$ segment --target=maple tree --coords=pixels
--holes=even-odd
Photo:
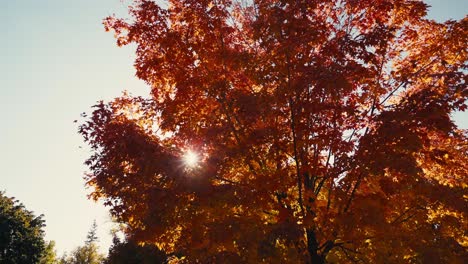
[[[93,149],[93,154],[86,162],[91,172],[85,176],[93,199],[103,199],[118,221],[126,224],[125,232],[132,240],[154,245],[191,263],[428,263],[463,263],[467,258],[467,200],[468,150],[467,131],[458,129],[451,118],[451,112],[465,110],[468,93],[466,85],[468,18],[440,23],[425,18],[427,6],[424,2],[411,0],[340,1],[286,0],[231,1],[227,0],[172,0],[162,4],[147,0],[135,0],[130,10],[133,19],[107,18],[104,22],[106,29],[115,31],[118,45],[136,44],[136,74],[152,88],[149,98],[124,95],[108,103],[98,103],[89,119],[80,126],[80,132]],[[188,150],[198,154],[199,162],[190,166],[184,165],[183,158]]]

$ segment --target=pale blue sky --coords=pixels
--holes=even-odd
[[[87,200],[82,175],[86,169],[82,162],[90,155],[86,148],[78,148],[83,144],[73,120],[78,119],[81,112],[89,112],[90,106],[100,99],[108,100],[121,94],[121,90],[128,90],[135,94],[147,94],[147,86],[134,77],[133,60],[133,47],[117,48],[112,33],[105,33],[101,24],[103,18],[113,13],[125,14],[128,1],[116,0],[0,0],[0,113],[4,113],[0,125],[0,190],[6,190],[8,196],[14,196],[37,214],[45,214],[47,239],[55,240],[60,254],[82,244],[93,220],[97,220],[102,249],[106,253],[111,240],[109,230],[112,225],[104,207]],[[430,16],[437,19],[460,18],[468,13],[468,0],[434,0],[428,2],[433,5]],[[457,121],[463,128],[468,128],[468,114],[457,114]]]

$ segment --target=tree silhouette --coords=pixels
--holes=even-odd
[[[89,244],[98,242],[97,231],[97,225],[96,220],[94,220],[90,230],[89,231],[87,235],[87,238],[85,242],[87,244]]]
[[[42,229],[45,225],[41,215],[36,217],[31,211],[26,210],[23,204],[13,198],[5,196],[4,192],[0,192],[0,263],[11,264],[21,264],[38,263],[44,253],[45,247],[45,243],[43,238],[44,234]]]
[[[167,263],[167,256],[160,249],[153,245],[148,244],[144,245],[139,245],[135,240],[129,240],[121,241],[118,237],[114,236],[113,244],[109,250],[109,253],[104,263],[107,264],[148,264]]]
[[[78,129],[94,152],[86,162],[91,171],[86,175],[87,185],[93,188],[92,199],[103,199],[117,220],[126,224],[126,235],[142,243],[155,244],[169,254],[177,253],[190,263],[429,263],[462,263],[467,259],[466,208],[468,164],[467,132],[457,128],[451,119],[451,112],[465,110],[468,91],[466,84],[468,18],[440,23],[425,19],[427,5],[420,1],[402,0],[357,1],[279,0],[238,1],[218,0],[172,0],[166,5],[158,5],[155,1],[137,0],[131,9],[132,21],[111,17],[105,20],[105,29],[115,31],[118,45],[136,44],[136,74],[151,87],[150,97],[146,98],[124,95],[108,103],[98,102],[91,117]],[[197,158],[186,164],[187,153],[195,153]]]

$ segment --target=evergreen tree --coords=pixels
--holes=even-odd
[[[97,225],[96,220],[94,220],[90,230],[89,231],[87,237],[86,244],[89,244],[93,243],[98,242],[97,231]]]
[[[102,264],[105,258],[104,255],[99,252],[99,247],[96,242],[98,241],[97,233],[97,226],[96,221],[94,221],[87,235],[87,238],[84,246],[80,246],[73,250],[71,254],[67,256],[66,254],[60,259],[60,264]]]

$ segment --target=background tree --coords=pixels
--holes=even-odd
[[[59,263],[62,264],[102,264],[105,258],[104,255],[99,252],[99,247],[97,244],[98,238],[96,234],[97,228],[96,220],[94,221],[91,228],[87,235],[87,238],[84,246],[79,246],[70,253],[69,255],[65,254],[62,256]]]
[[[55,242],[53,241],[48,241],[50,242],[46,243],[45,248],[41,257],[39,264],[55,264],[59,263],[59,259],[57,259],[57,257],[55,249]]]
[[[88,233],[87,238],[85,242],[85,244],[89,244],[96,243],[98,242],[97,231],[97,225],[96,220],[94,220],[90,230]]]
[[[44,232],[42,229],[45,225],[41,215],[36,217],[31,211],[26,210],[23,204],[22,204],[14,198],[5,196],[4,192],[0,192],[0,263],[23,264],[38,263],[45,251]]]
[[[109,250],[109,253],[104,263],[107,264],[146,264],[167,263],[167,257],[165,253],[155,246],[150,244],[140,245],[133,240],[129,239],[122,241],[116,236],[114,235],[113,244]]]
[[[465,110],[468,91],[466,83],[468,18],[440,23],[425,19],[427,5],[420,1],[402,0],[355,1],[281,0],[236,1],[172,0],[163,5],[147,0],[136,0],[131,10],[133,21],[110,17],[105,20],[106,29],[115,31],[118,45],[137,44],[135,64],[138,76],[151,86],[150,98],[123,96],[109,103],[98,102],[90,119],[80,127],[80,132],[95,152],[86,162],[90,169],[86,183],[93,188],[92,199],[103,199],[117,220],[127,225],[126,234],[138,241],[159,246],[167,253],[181,252],[189,262],[231,263],[323,263],[327,262],[402,263],[462,263],[467,258],[466,207],[468,164],[467,132],[457,128],[451,119],[451,112]],[[184,164],[184,154],[190,150],[198,154],[199,163]]]

